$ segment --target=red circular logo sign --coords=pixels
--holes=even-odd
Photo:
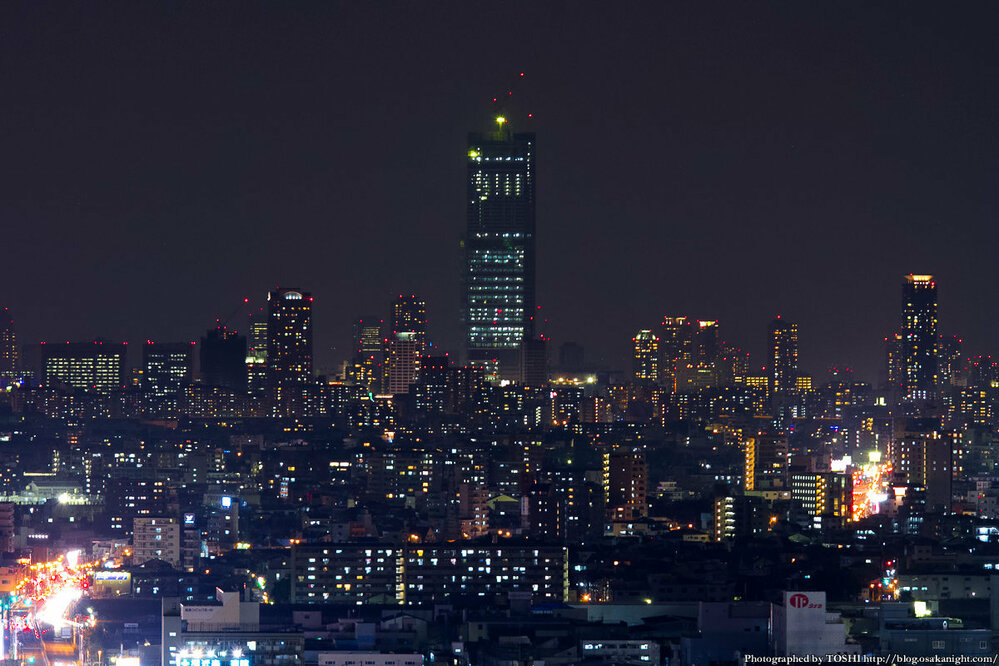
[[[789,599],[789,603],[792,607],[797,608],[804,608],[809,604],[809,600],[807,596],[800,593],[791,595]]]

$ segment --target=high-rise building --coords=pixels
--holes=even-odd
[[[409,388],[419,379],[421,363],[427,351],[427,324],[425,303],[414,295],[407,296],[399,295],[392,305],[391,320],[391,331],[384,343],[385,351],[383,390],[393,395],[409,393]]]
[[[467,227],[463,245],[465,256],[463,314],[469,364],[484,368],[488,377],[520,379],[521,345],[534,334],[532,317],[535,310],[535,178],[534,167],[535,137],[533,133],[512,133],[501,116],[494,132],[470,133],[467,156],[468,171],[467,190]]]
[[[902,357],[903,353],[902,334],[895,333],[884,338],[885,347],[884,382],[881,387],[887,391],[897,394],[901,389],[904,382],[903,377],[904,374]]]
[[[182,384],[190,382],[193,368],[193,343],[157,343],[147,340],[143,348],[143,368],[142,381],[143,389],[148,396],[159,398],[166,396],[176,396],[180,391]]]
[[[693,347],[692,351],[695,362],[701,365],[708,365],[717,363],[721,354],[723,347],[720,334],[719,322],[715,320],[698,320],[696,329],[694,329]]]
[[[420,344],[413,331],[397,333],[386,341],[386,351],[385,374],[383,388],[387,393],[394,395],[406,394],[419,377],[422,357]]]
[[[895,474],[906,484],[925,489],[926,510],[931,513],[947,513],[951,512],[953,471],[955,463],[955,452],[961,450],[961,432],[941,429],[937,419],[921,418],[909,420],[893,443],[891,457]]]
[[[377,393],[380,389],[384,360],[384,347],[383,320],[373,316],[363,316],[354,321],[353,336],[354,357],[350,364],[351,368],[351,379],[368,390]]]
[[[603,454],[603,485],[606,502],[606,517],[608,521],[617,522],[624,521],[628,522],[647,517],[648,513],[647,496],[647,467],[645,455],[642,451],[625,449],[614,449]]]
[[[18,363],[18,358],[14,327],[14,322],[8,308],[5,307],[0,314],[0,378],[6,373],[12,373],[17,369]]]
[[[247,390],[247,338],[221,324],[215,328],[208,329],[200,341],[200,360],[199,365],[202,381],[208,385],[228,388],[240,394],[245,394]]]
[[[850,474],[836,472],[797,472],[790,475],[791,499],[802,504],[802,508],[813,517],[816,527],[825,526],[843,527],[853,516],[853,481]]]
[[[746,491],[759,490],[774,490],[786,488],[788,477],[788,439],[781,435],[758,433],[744,440],[745,471],[744,476],[744,486]]]
[[[696,326],[691,325],[689,329],[680,328],[681,331],[690,330],[689,345],[686,351],[676,365],[675,380],[675,390],[680,391],[714,387],[733,381],[731,375],[734,364],[726,362],[725,347],[721,340],[719,322],[714,320],[697,320]]]
[[[638,332],[633,339],[634,365],[634,380],[641,383],[656,383],[659,379],[659,338],[655,336],[651,330],[644,329]]]
[[[106,343],[100,340],[89,342],[41,345],[41,367],[43,383],[48,386],[64,385],[76,389],[101,393],[108,393],[122,389],[124,384],[126,345]]]
[[[927,400],[933,398],[936,390],[938,365],[937,352],[938,337],[937,328],[937,288],[932,275],[910,275],[905,276],[902,291],[902,341],[903,397],[909,400]]]
[[[262,310],[250,318],[248,329],[246,364],[247,382],[247,393],[255,408],[259,407],[266,402],[267,388],[267,374],[268,320],[266,314]]]
[[[275,415],[293,415],[302,413],[303,392],[313,381],[312,295],[297,288],[278,288],[268,294],[267,359],[267,384],[272,410]]]
[[[679,368],[685,368],[691,357],[690,350],[693,338],[692,326],[689,318],[684,316],[672,317],[666,316],[663,320],[660,335],[660,348],[662,352],[662,364],[661,368],[664,384],[673,391],[677,391],[677,372]]]
[[[416,408],[421,411],[442,413],[455,415],[460,414],[470,415],[476,413],[484,382],[481,369],[466,367],[455,367],[447,356],[441,357],[430,357],[422,360],[420,369],[419,380],[416,385]]]
[[[798,369],[798,323],[787,321],[778,316],[770,325],[771,355],[771,384],[775,395],[783,395],[794,391]]]
[[[937,349],[938,361],[938,384],[941,390],[945,390],[960,384],[963,379],[963,362],[961,348],[962,340],[957,336],[940,336]]]
[[[397,299],[392,303],[391,334],[396,336],[402,333],[412,333],[412,337],[419,346],[421,354],[425,354],[428,346],[427,335],[426,303],[413,295],[405,296],[400,294]]]
[[[523,384],[530,386],[540,386],[548,382],[548,338],[536,336],[524,340],[521,350],[521,359],[520,363],[521,371],[519,379]]]

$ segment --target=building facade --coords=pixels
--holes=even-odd
[[[535,172],[534,168],[535,136],[531,133],[511,133],[504,118],[498,118],[496,131],[469,134],[467,158],[467,227],[463,245],[465,257],[463,313],[465,329],[465,340],[469,364],[485,368],[488,378],[519,378],[522,341],[533,337],[533,319],[535,308]]]
[[[303,392],[313,380],[313,361],[312,296],[307,292],[293,288],[279,288],[268,294],[267,354],[266,359],[268,396],[273,414],[278,416],[302,413]]]

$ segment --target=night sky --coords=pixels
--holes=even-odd
[[[829,364],[855,366],[861,378],[876,381],[884,338],[899,322],[901,275],[914,271],[938,275],[941,332],[962,335],[970,352],[998,351],[999,300],[993,295],[999,165],[999,47],[993,3],[648,3],[511,2],[23,3],[0,5],[0,259],[0,303],[13,311],[19,340],[193,340],[248,296],[256,308],[275,285],[309,288],[315,297],[316,366],[326,369],[349,354],[351,319],[369,312],[386,315],[392,295],[415,292],[427,299],[431,337],[444,351],[459,349],[459,241],[465,225],[465,134],[489,126],[494,98],[514,92],[508,115],[515,130],[537,131],[538,294],[555,347],[569,339],[583,343],[590,359],[628,369],[631,337],[639,328],[656,328],[665,313],[720,320],[725,338],[763,360],[767,324],[777,312],[800,322],[801,367],[821,378]]]

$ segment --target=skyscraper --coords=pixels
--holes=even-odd
[[[160,398],[176,395],[180,390],[182,384],[191,380],[193,361],[193,343],[157,343],[147,340],[143,349],[143,373],[142,378],[143,388],[149,396]]]
[[[961,349],[962,341],[958,336],[940,336],[937,347],[938,361],[938,368],[937,377],[940,390],[946,390],[958,385],[962,379],[963,362]]]
[[[313,379],[312,323],[311,319],[313,299],[309,293],[296,288],[279,288],[268,294],[267,361],[267,381],[272,410],[275,415],[292,415],[302,413],[303,392]]]
[[[124,382],[126,344],[108,344],[99,339],[91,342],[41,345],[41,366],[43,383],[48,386],[64,385],[76,389],[104,393],[121,390]]]
[[[903,384],[903,366],[902,355],[903,351],[902,334],[894,333],[884,338],[884,365],[883,372],[884,376],[883,389],[890,392],[893,396],[897,396]]]
[[[633,339],[634,353],[634,380],[641,383],[656,383],[659,378],[659,339],[649,330],[640,330]]]
[[[251,316],[248,327],[247,352],[245,360],[247,379],[247,393],[251,400],[252,405],[257,411],[266,403],[267,389],[267,358],[268,320],[261,307],[261,311]]]
[[[495,131],[468,135],[467,228],[463,245],[465,254],[463,313],[469,364],[483,368],[491,378],[520,378],[521,347],[524,340],[533,337],[533,316],[535,308],[535,228],[534,133],[511,133],[504,118],[499,117]]]
[[[205,335],[201,337],[200,360],[199,367],[203,382],[209,385],[229,388],[240,394],[245,394],[247,389],[247,338],[219,323],[217,327],[207,330]]]
[[[779,316],[770,324],[771,358],[771,384],[775,396],[783,395],[795,390],[798,371],[798,324],[783,319]]]
[[[660,347],[662,351],[662,373],[665,385],[671,390],[677,391],[677,370],[686,366],[690,359],[690,351],[693,335],[690,319],[684,316],[672,317],[667,316],[663,319],[660,337]]]
[[[903,397],[908,400],[927,400],[933,398],[935,394],[937,375],[937,296],[936,285],[932,275],[910,275],[905,276],[902,291],[902,343]]]
[[[0,378],[5,373],[12,373],[17,369],[18,361],[17,349],[14,328],[14,323],[8,308],[5,307],[0,314]]]
[[[412,337],[418,345],[421,354],[426,353],[427,349],[427,322],[425,302],[414,295],[405,296],[400,294],[392,303],[391,332],[394,336],[403,333],[412,333]]]
[[[383,388],[388,394],[396,395],[408,393],[411,385],[415,383],[419,377],[422,358],[420,351],[420,344],[412,331],[395,334],[386,341],[386,358]]]
[[[410,386],[416,382],[420,373],[421,362],[427,351],[427,324],[425,303],[414,295],[405,296],[400,294],[392,303],[391,320],[391,331],[385,342],[385,359],[383,389],[388,393],[395,395],[407,393]]]
[[[354,381],[364,386],[370,391],[379,392],[384,360],[384,352],[383,322],[379,317],[365,316],[357,319],[354,324],[353,335],[354,356],[352,373]]]

